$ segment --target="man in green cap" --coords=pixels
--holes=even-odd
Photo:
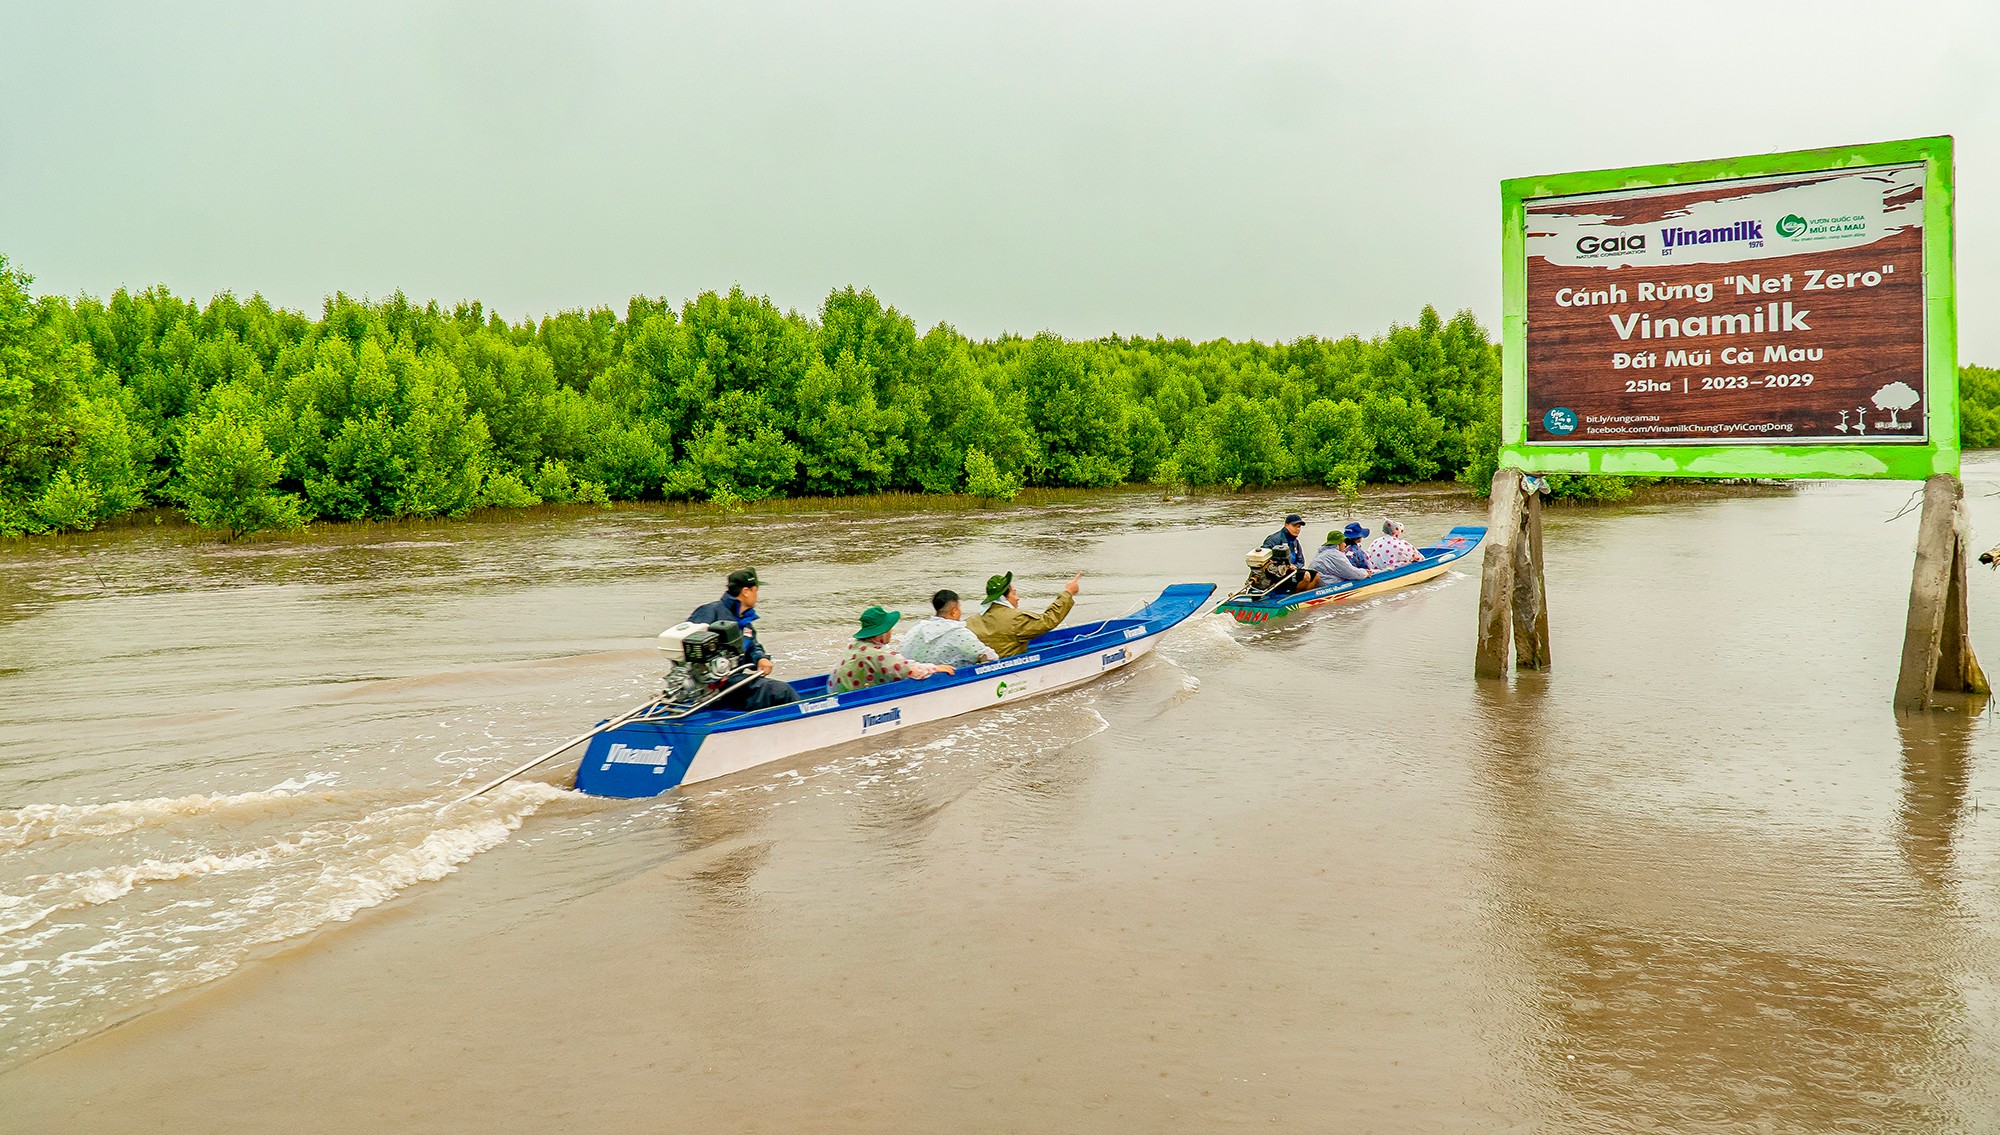
[[[966,626],[983,642],[1004,658],[1020,654],[1027,650],[1033,639],[1059,626],[1072,609],[1075,597],[1080,591],[1081,571],[1075,575],[1039,617],[1018,610],[1019,596],[1013,585],[1013,572],[991,577],[987,584],[985,609],[966,622]]]
[[[749,711],[798,701],[798,694],[788,683],[772,678],[773,664],[751,625],[758,617],[754,609],[759,597],[760,582],[755,568],[744,568],[731,572],[727,577],[725,594],[717,601],[703,605],[690,614],[688,621],[708,625],[719,622],[734,623],[741,632],[740,664],[756,667],[759,676],[737,688],[719,703],[723,707]]]
[[[890,633],[901,616],[878,605],[869,607],[861,616],[859,629],[829,676],[828,691],[837,694],[908,678],[926,678],[936,673],[953,674],[953,667],[910,661],[889,648]]]

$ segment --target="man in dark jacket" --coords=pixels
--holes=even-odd
[[[1318,575],[1309,568],[1299,537],[1303,527],[1303,517],[1298,514],[1290,514],[1285,519],[1284,527],[1263,541],[1262,547],[1286,550],[1296,574],[1289,586],[1289,590],[1300,591],[1317,586]]]
[[[787,683],[771,678],[773,664],[751,625],[758,617],[754,609],[759,597],[759,581],[755,568],[744,568],[728,574],[725,595],[718,600],[699,607],[689,615],[688,621],[696,623],[733,622],[742,630],[741,664],[755,665],[759,675],[717,703],[724,707],[750,711],[798,701],[797,692]]]

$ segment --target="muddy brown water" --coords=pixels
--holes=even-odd
[[[564,766],[440,819],[436,805],[649,692],[657,668],[649,637],[716,593],[722,572],[749,561],[766,574],[763,630],[786,673],[823,670],[860,609],[877,601],[915,613],[940,584],[971,593],[990,571],[1013,568],[1031,599],[1086,571],[1078,618],[1121,614],[1172,581],[1237,582],[1242,553],[1297,507],[1315,530],[1394,513],[1423,539],[1483,516],[1479,502],[1443,491],[1189,498],[1113,492],[996,509],[793,504],[731,516],[645,506],[373,528],[223,547],[151,527],[0,547],[0,1124],[7,1131],[1055,1131],[1968,1131],[2000,1128],[2000,742],[1983,703],[1901,722],[1889,712],[1916,522],[1907,485],[1819,484],[1552,512],[1547,535],[1555,672],[1482,687],[1470,678],[1477,566],[1394,596],[1251,630],[1212,617],[1183,626],[1143,663],[1096,685],[640,801],[596,801],[564,790]],[[2000,579],[1976,572],[1975,641],[2000,670]],[[1974,518],[2000,529],[1991,461],[1969,468]]]

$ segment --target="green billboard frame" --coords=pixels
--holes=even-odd
[[[1727,478],[1864,478],[1922,480],[1934,474],[1958,475],[1960,455],[1953,212],[1953,143],[1950,136],[1935,137],[1692,162],[1508,179],[1501,183],[1503,219],[1501,465],[1529,472]],[[1526,203],[1534,199],[1911,162],[1925,162],[1924,221],[1927,439],[1924,443],[1752,445],[1578,445],[1527,443],[1527,355]]]

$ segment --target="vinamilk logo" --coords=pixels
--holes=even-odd
[[[1801,235],[1808,229],[1808,223],[1804,218],[1795,213],[1786,215],[1775,223],[1774,228],[1777,235],[1790,239]]]

